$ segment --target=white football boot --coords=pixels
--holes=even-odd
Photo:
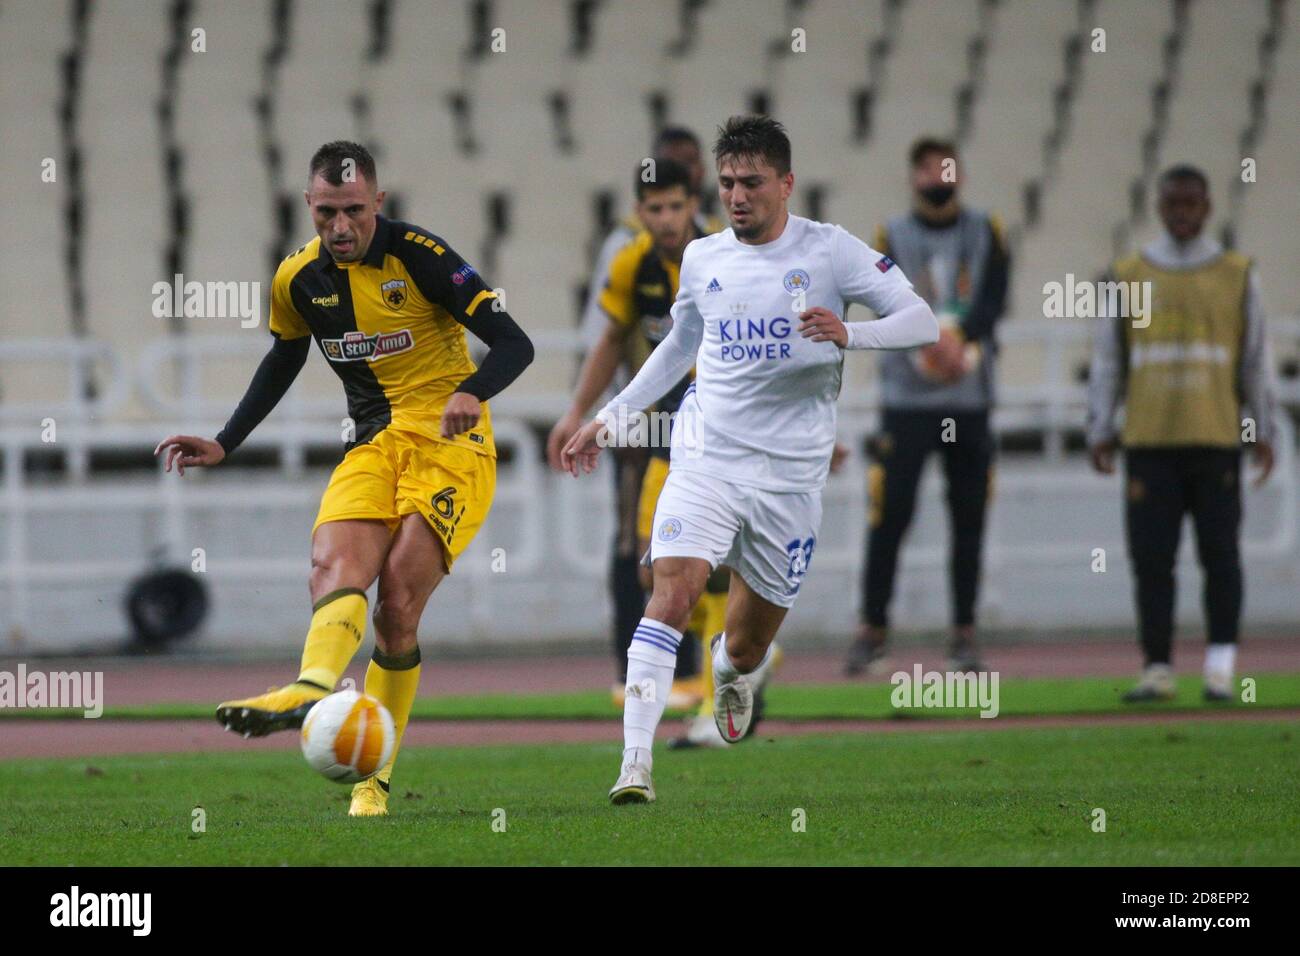
[[[670,749],[717,748],[725,749],[729,746],[721,736],[717,725],[711,715],[697,715],[689,720],[686,735],[679,737],[671,738],[667,744]]]
[[[627,763],[623,765],[621,775],[609,794],[610,803],[616,805],[654,802],[656,798],[652,782],[650,769],[643,764],[637,763]]]
[[[1177,691],[1175,679],[1170,664],[1157,663],[1148,665],[1144,668],[1138,683],[1130,690],[1123,695],[1122,700],[1127,703],[1136,703],[1154,701],[1167,701],[1175,699]]]
[[[715,674],[715,693],[713,717],[719,732],[727,743],[734,743],[744,738],[749,726],[753,712],[754,696],[748,675],[738,675],[731,683],[719,683]],[[712,640],[710,646],[711,658],[722,635],[718,634]]]
[[[1230,671],[1214,670],[1207,669],[1204,674],[1203,691],[1203,696],[1206,701],[1215,702],[1225,702],[1234,700],[1234,688],[1233,675]]]

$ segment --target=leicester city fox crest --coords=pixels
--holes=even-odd
[[[810,278],[808,272],[803,269],[796,268],[791,270],[785,274],[783,281],[784,287],[789,294],[796,295],[801,292],[806,292],[810,286]]]
[[[679,537],[682,531],[682,524],[680,520],[674,517],[668,517],[661,523],[658,533],[659,540],[666,542],[672,541]]]
[[[790,594],[797,593],[810,564],[815,544],[815,537],[810,537],[804,540],[795,539],[788,543],[787,548],[789,563],[787,573]]]

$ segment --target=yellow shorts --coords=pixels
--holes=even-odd
[[[337,466],[324,493],[313,531],[325,522],[355,519],[382,520],[395,532],[403,515],[421,513],[443,545],[448,569],[478,531],[486,517],[494,495],[496,479],[495,458],[415,433],[386,428],[366,443],[351,449]]]
[[[656,506],[669,472],[669,460],[657,457],[650,457],[642,480],[638,508],[637,533],[641,542],[648,542],[652,534]]]

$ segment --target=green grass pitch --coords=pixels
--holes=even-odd
[[[411,749],[402,753],[389,818],[356,820],[346,817],[347,789],[312,775],[295,751],[2,762],[0,773],[0,865],[399,864],[758,864],[1295,865],[1300,861],[1300,746],[1293,721],[1086,726],[1068,729],[950,730],[757,739],[726,751],[658,752],[655,774],[658,804],[610,808],[604,796],[617,771],[618,744]],[[192,832],[194,807],[206,813],[206,833]],[[1095,807],[1106,811],[1106,832],[1093,832]]]
[[[1000,716],[1033,716],[1110,714],[1120,709],[1170,712],[1205,711],[1199,677],[1180,677],[1176,699],[1133,707],[1119,703],[1121,695],[1133,685],[1132,677],[1016,678],[999,681]],[[775,719],[810,720],[919,718],[940,719],[976,716],[978,708],[929,709],[895,708],[890,699],[894,688],[886,682],[864,683],[774,685],[768,693],[768,716]],[[417,699],[411,717],[416,720],[547,719],[618,719],[618,711],[611,706],[608,690],[542,694],[485,694]],[[212,719],[217,701],[165,703],[105,708],[104,718],[155,720]],[[1300,708],[1300,674],[1265,673],[1251,679],[1255,681],[1253,709]],[[80,712],[50,709],[26,710],[0,710],[0,722],[6,717],[45,719],[80,718]],[[1217,708],[1243,706],[1237,703],[1212,705]]]

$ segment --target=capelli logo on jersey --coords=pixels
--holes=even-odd
[[[328,296],[313,297],[311,300],[312,304],[321,307],[337,307],[339,304],[339,297],[338,292]]]
[[[371,336],[359,331],[348,332],[340,339],[321,339],[322,347],[327,358],[335,362],[367,361],[372,362],[385,357],[407,351],[414,347],[414,339],[412,334],[407,328],[396,332],[381,333]]]

